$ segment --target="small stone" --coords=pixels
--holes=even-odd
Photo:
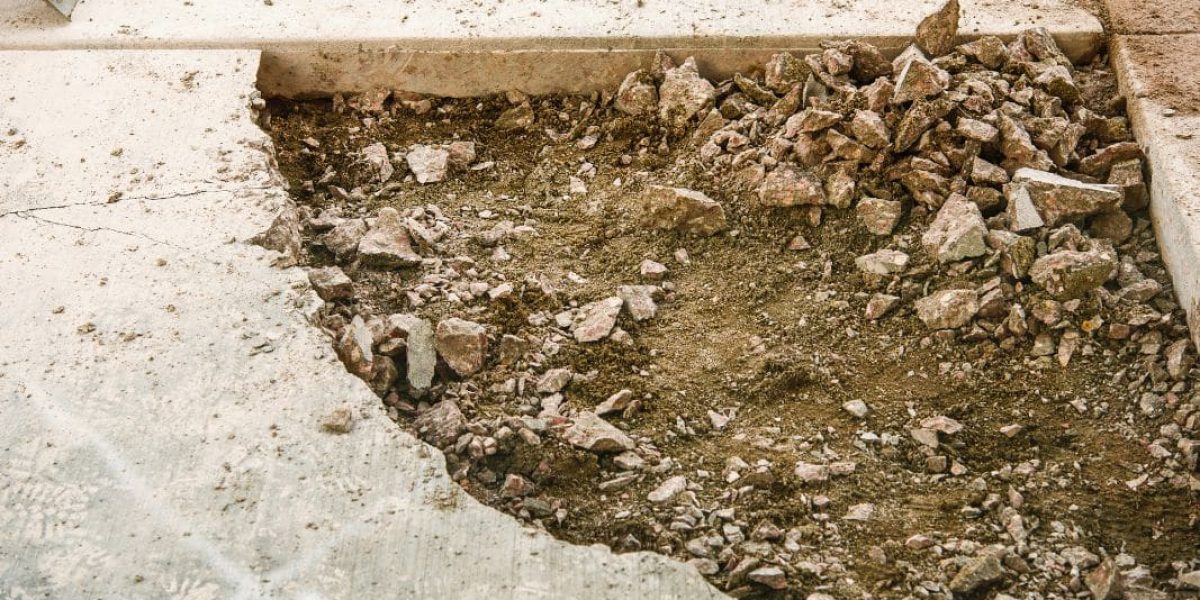
[[[864,145],[871,148],[878,149],[887,147],[890,143],[890,132],[879,114],[873,111],[857,110],[849,125],[850,130],[856,139]]]
[[[1047,172],[1028,168],[1021,168],[1014,173],[1012,180],[1014,184],[1019,184],[1027,190],[1033,205],[1048,227],[1054,227],[1098,214],[1112,212],[1119,209],[1124,195],[1117,186],[1104,184],[1087,184]]]
[[[861,199],[858,203],[856,210],[859,218],[870,233],[881,236],[890,235],[894,230],[902,215],[902,202],[869,197]]]
[[[927,536],[920,534],[916,534],[909,537],[905,542],[905,546],[910,549],[916,551],[927,549],[935,545],[935,541]]]
[[[362,238],[358,246],[358,253],[364,266],[385,269],[418,265],[421,261],[421,256],[414,251],[409,233],[398,211],[390,206],[380,210],[374,225]]]
[[[521,131],[528,130],[535,122],[535,115],[532,106],[528,101],[525,101],[504,111],[495,121],[495,126],[502,131]]]
[[[747,579],[754,582],[775,590],[787,590],[788,584],[786,575],[781,568],[774,566],[768,567],[761,567],[750,571],[746,576]]]
[[[583,343],[595,342],[605,338],[612,332],[624,302],[622,298],[614,296],[598,301],[590,303],[582,307],[573,322],[572,331],[576,341]]]
[[[682,128],[703,108],[713,103],[716,96],[716,90],[710,82],[699,75],[698,69],[694,58],[689,56],[682,64],[665,72],[663,83],[659,89],[659,116],[664,123],[676,129]]]
[[[466,419],[456,403],[451,399],[443,399],[442,401],[419,414],[412,424],[427,442],[439,448],[445,448],[455,443],[462,432],[466,427]]]
[[[652,77],[647,71],[640,69],[628,74],[620,86],[614,100],[614,106],[623,113],[630,116],[641,116],[654,114],[658,108],[659,96]]]
[[[1009,51],[1007,45],[996,36],[984,36],[974,41],[958,47],[959,52],[965,56],[972,57],[988,68],[995,70],[1002,68],[1009,61]]]
[[[298,210],[290,203],[278,214],[266,230],[250,239],[248,242],[281,254],[273,262],[274,266],[284,268],[296,265],[301,257],[301,230]]]
[[[798,464],[794,471],[795,475],[802,481],[808,483],[828,481],[829,475],[829,467],[825,465],[806,463],[803,462]]]
[[[340,267],[330,267],[311,269],[308,273],[310,283],[321,299],[327,301],[352,299],[354,294],[353,282]]]
[[[872,295],[867,304],[864,317],[870,320],[876,320],[885,316],[893,310],[898,304],[901,299],[897,296],[880,293],[877,293]]]
[[[672,229],[682,233],[710,236],[727,228],[725,212],[721,205],[700,192],[682,188],[674,188],[654,185],[648,188],[641,197],[643,211],[650,226],[659,229]]]
[[[866,418],[870,411],[869,407],[864,401],[857,399],[845,402],[841,408],[855,417],[861,419]]]
[[[909,262],[909,256],[903,252],[884,249],[871,254],[860,256],[855,259],[856,266],[863,272],[879,275],[889,275],[903,272]]]
[[[938,57],[949,53],[955,46],[958,32],[960,7],[957,0],[950,0],[938,10],[924,18],[918,26],[916,32],[916,44],[923,50],[933,57]]]
[[[594,413],[588,412],[581,412],[572,419],[572,424],[563,431],[563,437],[569,443],[585,450],[597,453],[609,453],[633,450],[635,445],[632,439],[619,429],[605,421]]]
[[[1131,141],[1116,143],[1101,149],[1079,161],[1079,172],[1095,177],[1107,177],[1110,173],[1111,168],[1116,164],[1134,160],[1141,159],[1143,154],[1140,145],[1136,142]]]
[[[780,165],[765,176],[757,191],[760,203],[765,206],[786,207],[801,205],[822,205],[826,203],[826,195],[820,178],[810,171],[793,167],[789,165]]]
[[[922,428],[940,432],[948,435],[952,435],[958,433],[964,429],[963,425],[959,422],[949,417],[942,415],[923,419],[920,424]]]
[[[1109,240],[1117,244],[1124,242],[1132,235],[1134,223],[1130,217],[1122,210],[1117,210],[1112,212],[1100,214],[1092,218],[1087,229],[1093,237]]]
[[[364,219],[347,219],[337,224],[327,233],[320,238],[321,243],[327,248],[334,253],[338,260],[345,262],[353,258],[357,251],[361,241],[368,231],[368,227]]]
[[[390,160],[386,147],[381,143],[375,143],[363,148],[361,153],[363,162],[370,167],[376,175],[375,180],[379,183],[385,183],[391,178],[395,170]]]
[[[500,490],[500,494],[502,498],[515,498],[527,496],[533,493],[534,484],[518,474],[510,473],[505,476],[505,480]]]
[[[1133,212],[1145,209],[1149,203],[1149,195],[1143,177],[1141,160],[1131,160],[1118,163],[1112,166],[1106,183],[1118,186],[1123,194],[1122,208],[1126,211]]]
[[[335,351],[342,362],[351,373],[365,380],[370,377],[374,363],[373,342],[373,336],[360,315],[356,315],[342,333],[341,337],[335,347]]]
[[[979,310],[978,295],[974,290],[953,289],[938,291],[916,301],[915,306],[919,318],[927,326],[932,329],[952,329],[964,326],[969,323]]]
[[[978,207],[963,196],[955,194],[950,197],[941,208],[927,231],[922,237],[922,246],[942,264],[980,256],[988,252],[985,240],[988,230]]]
[[[891,101],[894,104],[904,104],[937,96],[947,89],[951,79],[949,73],[920,57],[910,57],[898,77]]]
[[[426,145],[419,144],[413,146],[405,157],[410,171],[412,172],[418,183],[425,184],[443,181],[446,177],[449,163],[450,154],[447,150]]]
[[[647,499],[652,503],[660,505],[667,504],[676,498],[681,493],[686,490],[687,482],[685,477],[681,476],[673,476],[666,480],[647,495]]]
[[[660,292],[660,287],[645,285],[629,285],[618,288],[618,296],[622,299],[625,310],[638,322],[649,320],[655,316],[657,309],[654,296]]]
[[[435,373],[437,357],[435,332],[429,321],[410,314],[393,314],[388,317],[387,323],[390,335],[404,338],[406,345],[406,380],[411,391],[420,397],[430,389]]]
[[[601,416],[608,414],[623,412],[630,404],[634,397],[632,390],[626,389],[622,389],[609,397],[595,407],[594,413]]]
[[[860,503],[849,507],[846,514],[843,518],[850,521],[867,521],[871,519],[875,510],[875,505],[871,503]]]
[[[1076,102],[1081,95],[1068,68],[1062,65],[1056,65],[1046,68],[1036,77],[1034,82],[1048,93],[1069,102]]]
[[[1032,280],[1056,298],[1061,300],[1081,298],[1102,285],[1112,276],[1118,266],[1115,255],[1109,251],[1095,250],[1084,252],[1068,250],[1062,250],[1037,259],[1029,271]]]
[[[985,588],[1003,579],[1003,569],[999,559],[991,554],[987,554],[970,560],[967,564],[963,566],[949,584],[950,590],[956,594],[968,594]]]
[[[791,53],[784,52],[773,55],[765,66],[764,82],[766,86],[777,93],[787,93],[794,86],[802,84],[808,76],[810,71],[804,62]]]
[[[328,432],[340,434],[349,433],[353,427],[353,413],[350,405],[343,405],[336,408],[322,420],[322,429]]]
[[[462,377],[476,373],[482,369],[486,357],[487,339],[486,330],[483,325],[455,317],[451,317],[438,322],[435,335],[435,343],[437,352],[451,369]]]
[[[646,280],[655,282],[663,280],[668,272],[668,268],[661,263],[647,259],[641,263],[639,270],[640,276]]]
[[[560,392],[567,387],[573,377],[573,373],[571,369],[567,368],[555,368],[547,371],[539,378],[536,387],[538,393],[549,394]]]

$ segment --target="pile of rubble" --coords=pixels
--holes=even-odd
[[[915,317],[925,331],[896,326],[909,345],[980,348],[978,366],[1016,365],[1029,373],[1069,367],[1076,356],[1122,362],[1112,381],[1131,397],[1128,420],[1113,433],[1146,447],[1157,462],[1123,484],[1129,488],[1198,491],[1200,399],[1193,395],[1191,343],[1143,215],[1148,203],[1141,152],[1101,69],[1075,69],[1044,29],[1030,29],[1008,44],[992,36],[957,45],[958,6],[953,0],[921,24],[914,44],[892,61],[864,41],[837,41],[804,58],[780,52],[756,75],[712,84],[690,58],[678,64],[661,53],[651,67],[628,75],[614,96],[599,95],[548,122],[532,99],[514,91],[493,126],[499,131],[544,134],[547,143],[587,151],[629,129],[646,132],[620,166],[662,164],[669,147],[682,147],[662,178],[639,173],[616,181],[635,225],[687,240],[719,239],[735,247],[744,228],[784,211],[817,228],[844,210],[872,240],[873,251],[853,257],[860,317],[838,321],[852,331]],[[785,448],[797,458],[790,466],[728,455],[722,473],[711,473],[665,453],[663,441],[726,431],[736,412],[709,410],[702,426],[679,417],[664,435],[641,435],[622,426],[655,399],[628,388],[614,389],[589,406],[569,396],[602,380],[594,365],[569,363],[586,348],[633,348],[635,331],[679,299],[671,266],[647,258],[626,280],[581,302],[543,273],[507,274],[511,246],[538,239],[541,231],[528,206],[447,213],[433,203],[398,209],[382,200],[469,173],[493,171],[499,161],[479,161],[475,142],[444,140],[396,148],[377,142],[362,146],[342,173],[331,168],[299,187],[316,199],[281,217],[259,241],[306,265],[319,303],[311,304],[312,318],[331,335],[339,359],[383,398],[393,417],[445,452],[455,478],[482,499],[551,531],[573,518],[574,506],[540,492],[557,452],[597,456],[596,491],[631,499],[628,489],[649,489],[612,519],[641,519],[651,534],[600,540],[622,550],[651,549],[685,559],[735,597],[775,593],[811,598],[871,594],[948,597],[994,589],[1051,595],[1159,597],[1160,589],[1200,589],[1200,564],[1181,556],[1172,573],[1152,572],[1120,548],[1086,548],[1087,534],[1062,514],[1029,513],[1025,497],[1079,477],[1036,458],[981,474],[964,457],[964,423],[941,413],[922,418],[910,402],[902,419],[868,426],[882,401],[850,399],[841,408],[863,426],[852,445],[863,452],[921,465],[911,476],[930,485],[956,480],[969,497],[957,516],[971,524],[960,534],[906,533],[902,543],[879,539],[866,550],[849,546],[851,527],[880,520],[880,500],[838,506],[821,488],[861,472],[860,463],[830,448],[834,428],[809,438],[774,442],[739,433],[746,447]],[[335,101],[335,109],[363,116],[364,128],[393,115],[432,115],[445,108],[434,99],[388,91]],[[598,168],[582,160],[562,197],[585,196]],[[855,570],[886,564],[893,574],[875,589],[859,588]],[[1076,398],[1070,404],[1080,417],[1101,417],[1128,408]],[[975,366],[951,352],[939,373],[969,380]],[[751,522],[742,508],[754,498],[788,507]],[[726,198],[675,184],[697,172]],[[324,424],[332,432],[352,431],[350,413],[341,410]],[[778,241],[792,254],[812,251],[804,236]],[[1015,420],[998,427],[1005,438],[1020,436],[1026,427]],[[832,260],[816,260],[816,281],[830,280]],[[670,258],[682,269],[692,258],[679,247]],[[304,152],[318,153],[322,142],[309,138]],[[376,311],[376,304],[407,307],[402,311]],[[591,285],[572,271],[567,284]]]

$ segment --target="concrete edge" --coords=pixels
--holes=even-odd
[[[1150,214],[1164,262],[1172,278],[1177,299],[1185,310],[1194,345],[1200,349],[1200,270],[1195,267],[1200,264],[1200,169],[1194,162],[1200,154],[1200,139],[1184,140],[1173,135],[1186,120],[1200,125],[1200,116],[1166,116],[1168,107],[1150,97],[1151,83],[1143,78],[1144,74],[1132,56],[1128,43],[1130,36],[1114,36],[1110,58],[1122,93],[1127,98],[1127,112],[1133,129],[1146,157],[1149,174]],[[1196,43],[1200,46],[1200,35],[1195,35]]]

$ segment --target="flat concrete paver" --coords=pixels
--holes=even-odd
[[[535,532],[471,499],[448,479],[441,454],[403,433],[383,415],[378,399],[336,361],[323,334],[306,323],[300,307],[308,296],[302,272],[271,267],[271,254],[243,241],[264,228],[287,199],[271,169],[269,141],[250,119],[258,51],[201,51],[0,52],[0,174],[0,391],[0,598],[705,598],[718,596],[691,568],[650,553],[615,555],[601,547],[575,547]],[[320,418],[347,402],[358,417],[350,434],[322,433]]]
[[[517,88],[532,93],[613,88],[626,73],[649,62],[655,49],[668,49],[678,56],[695,55],[705,73],[719,78],[763,64],[775,50],[815,50],[821,40],[832,37],[865,37],[893,54],[909,43],[918,21],[941,5],[944,0],[808,0],[736,3],[725,0],[676,0],[669,2],[586,0],[399,2],[395,0],[362,0],[332,3],[324,0],[163,2],[159,0],[111,0],[82,2],[69,23],[38,0],[0,0],[0,49],[123,48],[257,48],[265,50],[260,85],[268,94],[303,95],[384,87],[463,97]],[[1030,27],[1045,26],[1073,59],[1091,56],[1103,42],[1100,21],[1070,0],[1046,0],[1036,3],[988,0],[962,0],[963,36],[994,34],[1008,37]]]
[[[1172,276],[1177,295],[1187,312],[1194,340],[1200,348],[1200,252],[1200,76],[1200,56],[1196,51],[1200,46],[1200,34],[1185,35],[1117,36],[1114,42],[1113,63],[1120,79],[1122,91],[1128,100],[1128,110],[1131,122],[1149,162],[1151,182],[1151,214],[1165,262]]]

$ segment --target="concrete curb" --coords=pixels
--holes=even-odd
[[[1151,216],[1164,260],[1173,280],[1176,295],[1187,314],[1194,344],[1200,349],[1200,250],[1200,115],[1195,112],[1200,101],[1195,78],[1200,69],[1200,61],[1195,54],[1195,48],[1200,47],[1200,34],[1184,35],[1136,36],[1118,36],[1114,38],[1111,60],[1118,76],[1132,126],[1147,158],[1150,172]],[[1192,83],[1192,90],[1187,92],[1187,81]]]
[[[716,78],[760,66],[775,51],[809,52],[825,39],[863,38],[895,54],[908,43],[920,18],[939,7],[941,0],[859,0],[848,5],[825,0],[753,3],[744,8],[719,0],[679,0],[668,3],[613,2],[606,0],[546,0],[536,3],[486,1],[406,4],[388,0],[365,0],[339,5],[317,0],[290,0],[271,6],[263,2],[168,4],[153,0],[115,0],[81,3],[71,23],[65,23],[46,5],[28,0],[0,0],[0,15],[11,15],[0,24],[0,49],[159,48],[254,48],[264,50],[260,86],[266,95],[325,95],[380,87],[454,96],[473,96],[519,88],[528,93],[574,92],[614,88],[626,72],[647,64],[656,49],[666,49],[678,56],[695,55],[706,75]],[[991,35],[1010,37],[1029,27],[1046,26],[1069,57],[1079,61],[1094,55],[1104,40],[1100,21],[1067,0],[1049,0],[1033,6],[1024,3],[963,0],[963,38]]]

